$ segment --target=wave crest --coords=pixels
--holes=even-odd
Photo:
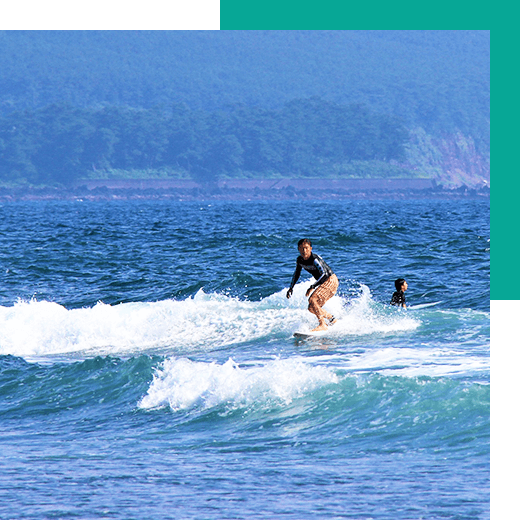
[[[223,405],[234,407],[249,406],[255,403],[273,403],[288,404],[293,400],[326,385],[339,383],[338,376],[329,368],[318,366],[311,366],[299,360],[291,359],[277,359],[260,366],[242,368],[231,358],[223,364],[196,362],[184,358],[166,360],[156,373],[147,394],[139,403],[139,407],[145,409],[154,409],[168,406],[175,411],[197,407],[208,409]]]

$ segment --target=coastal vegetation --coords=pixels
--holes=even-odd
[[[105,177],[112,172],[138,172],[142,175],[189,177],[202,182],[212,182],[223,176],[331,176],[364,176],[398,174],[402,169],[389,163],[404,160],[408,133],[402,122],[395,117],[376,114],[361,105],[344,106],[314,98],[290,102],[277,111],[238,105],[226,111],[213,112],[195,111],[183,105],[171,107],[167,111],[157,109],[134,109],[126,107],[79,108],[68,105],[51,105],[42,109],[12,113],[0,119],[0,170],[3,181],[27,181],[33,184],[69,183],[83,177]]]

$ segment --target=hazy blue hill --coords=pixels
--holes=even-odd
[[[489,112],[489,31],[1,31],[0,36],[0,109],[3,113],[19,109],[34,109],[55,102],[66,102],[83,107],[114,104],[148,108],[157,105],[184,103],[194,109],[212,110],[239,102],[275,109],[293,99],[315,96],[342,104],[361,102],[382,113],[390,113],[401,117],[410,125],[420,126],[431,132],[450,131],[456,128],[475,138],[477,142],[488,144]]]
[[[489,184],[490,31],[0,31],[0,183],[69,184],[75,179],[115,173],[119,175],[181,175],[209,182],[222,176],[353,177],[429,177],[446,186]]]

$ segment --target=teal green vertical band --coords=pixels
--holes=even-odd
[[[518,67],[514,67],[513,63],[518,55],[518,37],[512,28],[491,31],[492,67],[492,132],[491,136],[492,150],[491,201],[491,300],[520,300],[520,168],[518,159],[514,159],[520,146],[519,123]]]

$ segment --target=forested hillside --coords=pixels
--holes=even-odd
[[[309,100],[294,100],[276,111],[239,105],[226,111],[212,112],[190,110],[186,105],[177,105],[166,112],[158,109],[137,109],[113,106],[102,108],[79,108],[68,105],[51,105],[42,109],[13,113],[0,120],[0,171],[4,171],[4,178],[14,182],[26,179],[33,183],[71,182],[86,173],[111,170],[161,170],[169,175],[179,176],[184,173],[200,181],[212,182],[222,175],[240,176],[247,175],[330,176],[332,171],[339,175],[348,174],[350,163],[357,162],[404,160],[408,132],[401,122],[391,116],[380,116],[359,105],[343,106],[313,98]]]
[[[0,36],[0,177],[38,180],[86,175],[94,169],[180,168],[192,176],[213,176],[228,172],[264,172],[311,175],[355,161],[401,162],[424,171],[446,169],[446,156],[434,158],[459,142],[464,150],[471,148],[484,163],[489,162],[489,31],[1,31]]]

